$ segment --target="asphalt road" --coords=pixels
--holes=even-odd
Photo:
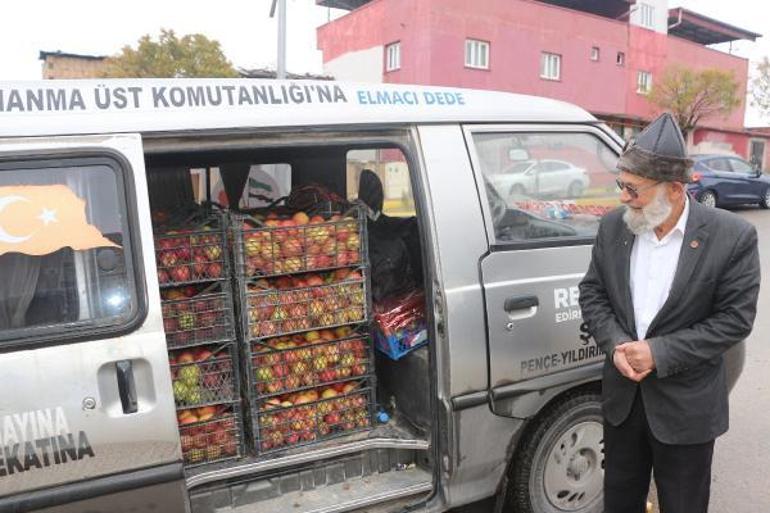
[[[762,269],[762,285],[758,307],[758,313],[753,332],[747,343],[747,357],[743,373],[730,397],[730,431],[717,440],[713,468],[711,513],[757,513],[770,511],[770,212],[754,208],[747,208],[736,212],[754,224],[759,233],[759,246]]]
[[[753,332],[747,342],[747,352],[744,370],[730,397],[730,431],[717,440],[714,456],[710,513],[770,513],[770,211],[747,207],[734,211],[755,225],[759,235],[759,247],[762,270],[762,284],[758,307],[758,313]],[[493,502],[488,501],[468,508],[457,509],[454,513],[481,513],[493,510]],[[656,504],[653,512],[659,513]]]

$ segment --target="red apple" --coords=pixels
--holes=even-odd
[[[195,358],[194,354],[190,351],[184,351],[177,356],[177,363],[180,364],[186,364],[195,362]]]
[[[211,278],[221,278],[223,271],[221,263],[211,262],[213,263],[208,264],[206,268],[206,275]]]
[[[189,266],[185,265],[177,266],[172,268],[170,272],[170,276],[174,282],[185,282],[191,280],[191,274]]]

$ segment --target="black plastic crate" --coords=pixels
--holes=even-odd
[[[236,273],[243,278],[253,278],[277,276],[288,274],[328,270],[345,267],[354,267],[362,265],[367,261],[366,217],[361,206],[354,206],[344,213],[323,212],[310,215],[301,212],[297,216],[305,216],[297,224],[285,209],[280,209],[284,218],[267,218],[255,215],[238,214],[232,215],[233,238],[235,251]]]
[[[261,338],[266,338],[312,330],[364,323],[368,321],[370,316],[370,303],[368,299],[366,271],[366,267],[354,270],[338,270],[333,273],[349,272],[348,277],[338,282],[326,283],[321,275],[315,275],[303,286],[291,288],[276,288],[276,284],[266,280],[246,283],[241,300],[245,337],[251,340]]]
[[[181,445],[184,463],[187,467],[208,463],[238,458],[244,455],[243,416],[236,403],[187,409],[178,411],[178,420]]]
[[[335,396],[324,397],[332,387],[321,387],[308,391],[276,397],[257,399],[252,404],[255,446],[258,453],[265,454],[310,444],[370,429],[374,412],[372,380],[357,381],[351,381],[339,384],[353,386],[352,390],[339,392],[335,391]]]
[[[230,261],[228,254],[227,229],[226,217],[222,212],[200,210],[181,220],[177,219],[174,226],[167,225],[154,228],[155,232],[154,241],[159,283],[161,287],[176,286],[230,279]]]
[[[204,288],[189,286],[176,289],[164,289],[160,296],[174,299],[162,299],[162,312],[168,349],[177,349],[196,345],[232,341],[236,338],[235,326],[234,301],[229,283],[219,282]]]
[[[236,346],[233,342],[222,345],[202,346],[170,352],[169,357],[171,370],[174,399],[178,409],[186,409],[231,402],[238,400],[240,388],[236,355]]]

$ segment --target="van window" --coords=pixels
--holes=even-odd
[[[261,164],[250,164],[247,178],[237,208],[248,209],[264,207],[276,200],[288,195],[291,191],[291,166],[286,163],[279,163]],[[220,167],[211,167],[209,168],[194,168],[190,169],[192,184],[192,193],[196,203],[200,204],[209,201],[225,206],[231,206],[227,197]],[[208,184],[212,190],[206,189]]]
[[[396,148],[377,148],[379,149],[353,150],[347,152],[347,169],[348,199],[356,199],[359,193],[358,188],[360,176],[364,169],[369,169],[379,177],[384,195],[382,213],[392,217],[415,217],[415,208],[407,159],[401,150]]]
[[[473,137],[478,163],[484,183],[496,243],[505,243],[595,236],[600,218],[607,212],[619,205],[619,196],[615,184],[617,155],[599,138],[587,133],[497,133],[475,133]]]
[[[39,336],[43,338],[74,337],[78,330],[123,327],[137,317],[140,307],[133,270],[123,172],[117,162],[106,158],[76,161],[32,162],[3,164],[0,168],[0,283],[0,341],[18,340]]]

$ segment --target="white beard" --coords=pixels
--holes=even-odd
[[[636,235],[653,230],[662,224],[670,215],[673,209],[673,206],[666,196],[666,190],[663,188],[659,188],[652,201],[640,210],[634,209],[627,206],[623,216],[623,220],[630,231]]]

